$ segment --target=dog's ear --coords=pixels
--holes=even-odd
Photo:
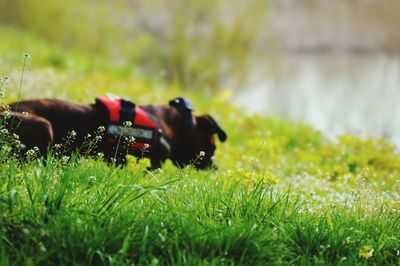
[[[182,112],[187,111],[194,111],[194,110],[190,101],[187,99],[183,97],[178,97],[169,101],[169,105],[174,107],[178,109],[178,111]]]
[[[169,105],[172,107],[176,108],[176,110],[180,113],[182,117],[183,125],[188,128],[194,127],[193,126],[193,120],[192,113],[194,109],[193,108],[191,102],[187,99],[182,97],[178,97],[169,101]]]
[[[202,127],[209,131],[212,134],[216,133],[217,134],[220,141],[223,142],[227,140],[227,135],[223,129],[222,131],[222,129],[212,116],[208,115],[204,115],[200,116],[197,116],[196,119],[198,126]]]

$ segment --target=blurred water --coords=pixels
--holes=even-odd
[[[400,55],[386,54],[365,55],[309,54],[284,56],[273,70],[259,71],[255,74],[255,80],[259,81],[237,93],[236,102],[250,112],[257,112],[265,114],[271,114],[302,121],[311,125],[329,137],[334,137],[343,133],[357,134],[363,136],[374,136],[383,137],[400,146]]]

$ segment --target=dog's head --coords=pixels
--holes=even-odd
[[[175,140],[172,146],[170,157],[174,164],[182,167],[191,164],[195,166],[198,169],[216,168],[213,162],[212,158],[216,149],[215,135],[217,135],[220,141],[223,142],[227,140],[227,135],[211,115],[192,116],[192,108],[190,104],[187,100],[178,100],[183,105],[176,109],[179,111],[179,124],[176,130]],[[181,107],[188,104],[188,108]],[[178,104],[175,100],[175,104]]]

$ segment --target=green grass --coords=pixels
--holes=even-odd
[[[246,265],[338,265],[400,265],[400,157],[396,148],[382,140],[343,136],[334,141],[327,140],[323,135],[306,125],[271,117],[247,116],[232,104],[228,90],[218,92],[182,90],[178,85],[168,85],[156,78],[125,72],[103,63],[100,57],[93,65],[90,58],[79,52],[65,52],[34,35],[8,28],[0,27],[4,42],[0,42],[1,76],[10,76],[5,102],[16,99],[23,52],[31,50],[31,59],[24,77],[22,98],[45,97],[60,97],[82,102],[92,102],[94,97],[109,91],[129,97],[138,103],[165,102],[176,95],[185,95],[193,100],[197,115],[204,112],[211,113],[228,133],[228,143],[219,144],[215,158],[220,170],[198,172],[191,168],[177,169],[169,162],[160,171],[146,172],[146,161],[136,163],[134,159],[123,169],[110,166],[99,159],[75,156],[57,159],[51,156],[44,159],[19,163],[8,148],[11,137],[2,133],[0,151],[0,265],[61,265],[70,264],[121,265],[141,264],[162,265],[166,264],[209,265],[241,264]],[[65,62],[76,62],[55,65],[49,59],[49,54]]]
[[[6,264],[96,264],[231,264],[336,264],[341,263],[347,265],[374,263],[373,264],[398,264],[399,232],[399,211],[382,205],[368,210],[359,197],[343,206],[329,207],[314,213],[296,193],[278,190],[261,180],[253,185],[233,180],[222,172],[197,172],[192,169],[175,170],[169,165],[162,171],[144,174],[144,168],[140,166],[115,169],[100,161],[75,157],[67,164],[49,157],[46,164],[36,162],[20,165],[12,160],[2,165],[1,172],[2,180],[0,194],[1,201],[0,256]],[[374,248],[372,257],[367,260],[359,256],[359,252],[365,245]]]

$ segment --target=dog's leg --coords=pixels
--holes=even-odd
[[[21,142],[27,150],[37,147],[39,151],[42,156],[46,155],[49,147],[53,144],[53,131],[52,127],[50,123],[47,119],[34,115],[27,115],[19,113],[15,113],[12,115],[18,122],[11,128],[12,132],[18,135]]]
[[[169,150],[161,148],[154,150],[150,156],[149,157],[151,165],[149,170],[154,170],[162,167],[162,166],[168,157],[169,155]]]
[[[150,170],[155,170],[161,168],[162,164],[166,160],[162,161],[158,158],[153,158],[150,160],[151,166],[147,169]]]
[[[102,151],[104,155],[104,159],[111,165],[122,166],[122,167],[126,165],[127,163],[126,157],[128,153],[129,143],[124,136],[119,141],[119,143],[116,147],[115,143],[111,143],[104,140],[103,142],[99,144],[98,151]]]

